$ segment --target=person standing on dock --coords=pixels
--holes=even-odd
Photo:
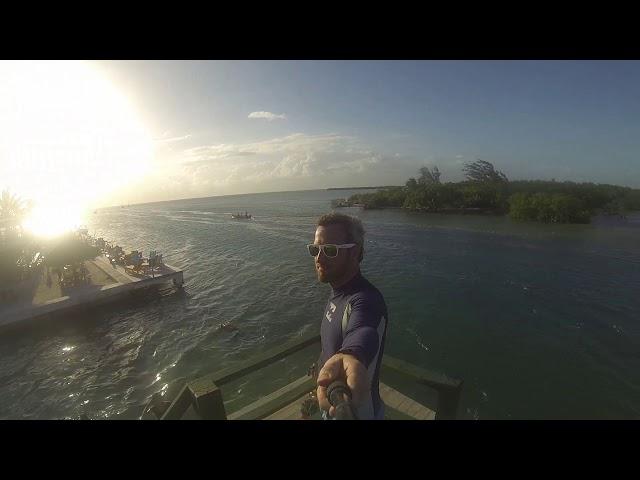
[[[317,395],[319,404],[325,419],[332,417],[336,410],[329,405],[326,393],[327,388],[334,380],[344,380],[351,389],[358,419],[384,419],[384,406],[379,393],[379,376],[386,335],[388,316],[387,308],[383,296],[376,287],[363,277],[359,267],[364,255],[364,229],[359,218],[337,213],[330,213],[322,216],[318,219],[314,243],[307,246],[309,253],[313,257],[318,281],[331,284],[332,292],[326,306],[321,325],[321,342],[322,350],[317,366],[319,370]]]

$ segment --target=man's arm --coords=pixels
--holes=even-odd
[[[348,324],[339,353],[352,355],[368,368],[378,353],[380,346],[380,337],[382,333],[380,329],[384,314],[380,299],[372,295],[359,295],[352,300],[352,309]]]

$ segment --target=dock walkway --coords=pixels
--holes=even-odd
[[[141,279],[127,274],[122,266],[118,265],[113,266],[105,257],[101,255],[94,260],[93,263],[107,274],[113,278],[119,283],[123,284],[138,281]]]
[[[121,266],[113,267],[105,257],[99,256],[90,262],[115,281],[107,285],[93,285],[73,288],[67,295],[45,301],[39,304],[25,303],[16,305],[3,310],[0,316],[0,329],[23,321],[46,317],[80,307],[116,300],[122,296],[134,291],[165,283],[172,282],[174,286],[181,287],[183,283],[183,271],[164,263],[163,269],[152,277],[144,275],[137,277],[127,274]]]

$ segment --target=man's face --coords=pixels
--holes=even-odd
[[[337,257],[328,259],[322,251],[315,258],[315,264],[318,280],[323,283],[329,283],[341,280],[345,275],[354,261],[357,250],[357,246],[349,249],[339,249]],[[336,244],[338,245],[348,243],[346,233],[341,225],[318,226],[315,235],[314,244],[318,245],[327,244]]]

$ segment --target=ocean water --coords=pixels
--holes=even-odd
[[[363,273],[383,292],[391,315],[386,352],[406,361],[465,380],[459,414],[464,419],[640,419],[640,215],[631,215],[626,223],[599,220],[590,225],[554,225],[517,224],[504,217],[417,214],[396,210],[367,211],[343,209],[361,218],[367,231]],[[161,292],[0,335],[0,418],[72,418],[84,413],[94,419],[139,418],[145,404],[155,392],[169,392],[187,380],[236,363],[305,333],[318,330],[330,287],[318,284],[305,245],[312,241],[317,216],[330,210],[330,199],[351,195],[350,191],[310,191],[215,197],[103,209],[86,219],[90,233],[118,243],[126,249],[160,250],[168,263],[185,270],[184,292]],[[304,373],[319,352],[308,351],[222,389],[228,410],[234,410]],[[229,213],[247,210],[255,216],[252,221],[232,221]],[[236,332],[218,332],[220,322],[230,322],[239,328]]]

